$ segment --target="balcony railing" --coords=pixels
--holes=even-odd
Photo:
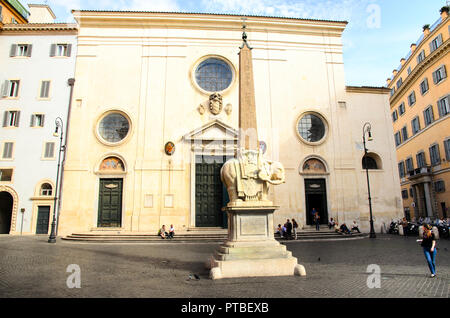
[[[425,175],[431,174],[432,170],[430,166],[426,166],[412,170],[408,172],[408,176],[409,178],[414,177],[419,177]]]

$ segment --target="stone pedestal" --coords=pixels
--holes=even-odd
[[[305,276],[306,274],[304,267],[297,264],[297,258],[293,257],[291,252],[286,250],[286,246],[280,244],[274,239],[273,226],[273,213],[279,207],[273,206],[234,206],[225,208],[228,215],[228,240],[218,247],[213,256],[211,256],[206,265],[210,270],[210,277],[214,279],[244,277],[273,276],[287,276],[296,275]]]

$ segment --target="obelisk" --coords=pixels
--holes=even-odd
[[[239,60],[240,69],[239,90],[239,124],[240,132],[239,141],[240,147],[237,159],[228,160],[221,169],[221,179],[226,185],[230,201],[224,209],[228,217],[228,240],[218,247],[213,256],[207,261],[206,265],[210,270],[210,278],[215,279],[243,277],[306,275],[305,268],[297,263],[297,258],[293,257],[291,252],[286,250],[286,246],[276,241],[274,237],[273,214],[279,207],[274,205],[268,198],[269,185],[278,185],[285,182],[285,171],[282,164],[264,159],[260,150],[257,135],[257,124],[251,48],[248,44],[244,26],[243,38],[244,44],[240,47]]]
[[[257,131],[257,124],[254,83],[253,74],[252,50],[247,41],[247,35],[245,31],[246,26],[244,24],[243,29],[243,43],[240,48],[239,57],[239,125],[241,138],[240,143],[240,148],[243,148],[247,150],[259,150],[259,145]]]

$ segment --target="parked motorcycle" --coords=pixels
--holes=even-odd
[[[399,225],[398,221],[396,221],[392,220],[390,224],[390,225],[388,233],[391,234],[397,234],[398,236],[399,232]]]

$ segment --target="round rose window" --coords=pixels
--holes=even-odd
[[[233,73],[230,65],[223,60],[216,58],[208,58],[199,64],[195,72],[195,80],[199,87],[208,92],[220,92],[226,89],[231,85],[233,78]]]
[[[100,122],[98,131],[100,136],[106,141],[112,143],[119,142],[125,138],[129,132],[130,126],[128,119],[123,115],[119,113],[110,113],[104,117]]]
[[[317,115],[313,114],[306,114],[299,120],[298,125],[298,131],[300,135],[305,141],[310,142],[317,142],[323,139],[324,135],[325,137],[326,128],[325,124],[321,117]]]

